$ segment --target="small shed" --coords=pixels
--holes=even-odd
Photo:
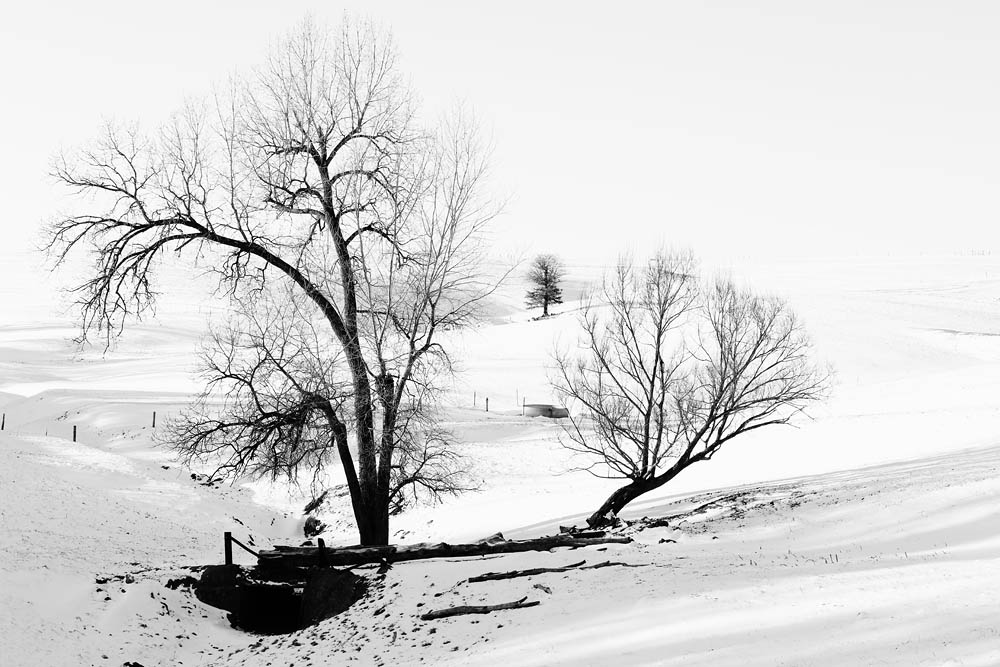
[[[524,404],[524,415],[532,417],[540,416],[550,418],[564,418],[569,417],[568,410],[563,407],[559,407],[549,404]]]

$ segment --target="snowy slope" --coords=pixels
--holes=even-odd
[[[673,515],[735,492],[735,515],[728,500],[664,529],[639,533],[636,545],[596,552],[515,555],[482,563],[413,563],[392,568],[380,603],[375,599],[348,613],[351,625],[333,621],[294,637],[257,641],[227,627],[221,613],[161,585],[191,565],[220,561],[222,530],[259,544],[301,540],[301,509],[311,492],[268,482],[206,487],[150,444],[152,410],[160,420],[181,408],[198,383],[189,375],[205,316],[200,295],[180,293],[161,307],[160,317],[131,330],[114,349],[79,351],[66,341],[73,329],[29,304],[0,322],[0,407],[8,420],[0,441],[0,652],[10,664],[267,664],[302,664],[311,650],[314,664],[339,664],[341,642],[362,664],[427,662],[539,664],[604,664],[623,655],[626,662],[661,664],[837,664],[881,661],[887,664],[997,664],[1000,660],[995,614],[1000,564],[997,470],[1000,436],[1000,261],[985,257],[734,264],[733,276],[785,296],[803,317],[820,358],[835,366],[838,384],[812,421],[743,438],[708,464],[690,469],[657,495],[633,504],[632,515]],[[558,445],[558,424],[520,417],[519,401],[547,402],[546,362],[555,340],[572,340],[574,302],[568,301],[554,318],[536,322],[518,308],[521,287],[515,283],[500,294],[487,324],[457,341],[463,365],[444,416],[459,437],[470,475],[482,490],[395,518],[395,538],[406,541],[475,539],[502,529],[508,537],[542,534],[592,511],[616,484],[571,470],[574,461]],[[562,564],[586,558],[649,565],[641,568],[611,568],[498,584],[459,587],[445,599],[506,601],[530,594],[544,602],[534,609],[438,622],[434,635],[416,619],[418,601],[444,603],[431,594],[481,571]],[[343,503],[329,510],[327,542],[355,540],[349,512]],[[577,287],[592,279],[597,267],[581,267],[573,277]],[[133,583],[95,584],[95,579],[127,575]],[[398,598],[387,613],[373,620],[372,610]]]
[[[307,630],[240,651],[231,663],[248,665],[337,663],[346,656],[361,664],[385,664],[526,665],[838,665],[853,664],[926,665],[994,665],[1000,663],[1000,627],[996,613],[1000,584],[1000,539],[995,531],[1000,492],[1000,448],[994,447],[920,461],[764,485],[721,490],[670,503],[636,508],[629,514],[673,517],[670,526],[635,533],[635,544],[448,562],[442,560],[398,564],[386,575],[379,599]],[[525,596],[542,604],[530,609],[425,622],[417,619],[424,609],[511,601]],[[496,582],[460,583],[471,575],[525,568],[562,566],[583,560],[591,564],[611,560],[634,566],[548,574]],[[373,621],[371,611],[382,606],[388,610]]]
[[[66,442],[2,438],[4,530],[0,633],[13,665],[121,664],[128,659],[144,665],[415,664],[630,664],[751,665],[932,664],[995,665],[1000,658],[1000,632],[995,611],[1000,589],[1000,542],[995,529],[1000,494],[1000,447],[977,449],[917,461],[775,483],[717,490],[664,503],[640,502],[627,516],[670,516],[669,526],[634,532],[634,544],[461,560],[444,559],[397,564],[383,577],[361,567],[373,581],[372,596],[343,615],[296,634],[257,638],[228,629],[222,614],[163,584],[186,573],[184,566],[218,559],[218,533],[238,518],[253,533],[275,521],[277,533],[291,521],[259,509],[239,493],[186,486],[180,476],[167,470],[159,481],[118,456],[82,456]],[[424,611],[455,605],[505,602],[525,597],[542,602],[537,608],[427,622],[418,619]],[[629,565],[476,584],[462,583],[471,575],[533,567],[558,567],[584,560],[590,565],[609,560]],[[528,533],[554,528],[553,521]]]

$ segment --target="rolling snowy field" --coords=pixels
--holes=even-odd
[[[1000,259],[968,256],[739,263],[728,267],[737,279],[787,297],[813,337],[817,356],[837,371],[833,395],[796,428],[766,430],[735,441],[709,464],[694,466],[661,491],[630,506],[626,518],[673,516],[667,527],[636,531],[634,544],[450,562],[442,560],[397,564],[374,583],[371,596],[341,616],[290,636],[256,637],[230,629],[222,612],[164,585],[198,565],[221,562],[223,530],[254,546],[299,542],[309,490],[262,482],[207,486],[151,444],[153,410],[160,426],[198,387],[190,374],[206,312],[192,293],[169,296],[157,318],[134,327],[111,352],[75,349],[71,318],[55,319],[44,296],[50,285],[3,285],[0,294],[11,307],[0,324],[0,407],[7,421],[0,436],[0,663],[15,665],[163,665],[414,664],[803,664],[1000,665],[1000,277]],[[535,322],[519,307],[523,286],[514,281],[497,300],[488,322],[456,343],[463,363],[443,416],[459,437],[469,474],[482,488],[434,507],[417,507],[394,520],[394,539],[402,542],[475,540],[500,530],[509,538],[549,533],[595,509],[616,484],[571,470],[574,461],[558,444],[558,424],[520,416],[519,401],[549,402],[545,365],[555,341],[573,339],[575,302],[569,299],[556,317]],[[459,583],[481,573],[579,562],[620,561],[629,565],[479,584]],[[505,602],[527,596],[542,603],[530,609],[421,622],[421,611],[461,603]],[[343,502],[325,513],[328,544],[354,540],[349,509]],[[570,265],[567,298],[573,300],[598,269]]]

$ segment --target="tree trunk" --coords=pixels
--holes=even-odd
[[[609,525],[624,507],[633,500],[649,490],[648,486],[649,480],[637,480],[614,491],[597,510],[587,520],[587,524],[592,528],[597,528]]]
[[[382,546],[389,544],[389,522],[388,499],[381,496],[378,507],[373,512],[372,520],[373,536],[373,540],[370,544]]]
[[[360,544],[367,546],[379,546],[388,544],[388,500],[385,494],[379,492],[378,484],[359,479],[349,446],[347,427],[337,416],[333,408],[326,404],[322,408],[326,414],[344,471],[359,535]]]
[[[388,543],[388,497],[381,490],[374,423],[374,408],[371,385],[358,331],[357,314],[356,279],[349,250],[341,229],[339,218],[328,216],[328,224],[338,256],[344,302],[344,324],[347,336],[341,342],[350,371],[354,393],[355,428],[358,457],[358,477],[364,516],[358,518],[359,537],[362,545],[384,545]],[[324,199],[333,207],[329,180],[324,182]]]
[[[675,461],[673,465],[661,474],[657,476],[635,480],[613,492],[597,511],[587,519],[588,526],[592,528],[599,528],[612,524],[621,510],[634,499],[642,495],[658,488],[670,481],[689,465],[705,458],[704,453],[692,456],[690,449]]]
[[[338,419],[333,409],[326,403],[325,411],[333,432],[333,436],[345,475],[356,521],[360,527],[363,518],[366,513],[361,492],[360,486],[349,445],[347,429],[346,425]]]
[[[672,479],[682,470],[693,461],[683,456],[669,469],[660,475],[649,479],[634,480],[613,492],[597,511],[592,514],[587,520],[588,526],[595,529],[607,526],[613,523],[620,511],[632,501],[638,497],[662,486]]]
[[[382,508],[369,506],[365,507],[361,516],[356,516],[361,546],[383,546],[388,545],[389,529],[389,524],[387,507]]]

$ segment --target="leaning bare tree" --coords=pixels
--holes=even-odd
[[[79,288],[84,334],[117,335],[127,321],[148,311],[154,303],[153,277],[159,259],[180,256],[216,274],[220,290],[235,304],[233,322],[216,331],[206,353],[208,393],[173,429],[173,445],[188,458],[215,461],[222,473],[297,476],[337,461],[344,471],[362,544],[386,544],[390,513],[417,489],[437,494],[459,490],[447,436],[435,424],[433,409],[439,375],[452,367],[440,333],[469,324],[496,283],[482,273],[485,227],[498,211],[483,194],[487,153],[471,123],[460,117],[431,132],[417,124],[412,98],[397,71],[396,54],[388,37],[371,25],[347,23],[333,35],[306,23],[285,40],[262,67],[204,109],[188,107],[157,135],[109,129],[94,147],[57,164],[57,177],[80,193],[86,212],[54,223],[51,247],[59,261],[87,247],[95,260],[93,275]]]
[[[531,263],[526,276],[531,286],[526,294],[526,305],[530,308],[542,306],[543,310],[542,316],[546,318],[549,314],[549,305],[562,304],[562,290],[559,284],[562,280],[564,275],[564,267],[562,261],[556,256],[552,254],[538,255]]]
[[[581,310],[582,353],[557,353],[552,385],[572,409],[563,445],[591,460],[585,468],[597,476],[625,479],[629,482],[615,491],[587,520],[590,527],[607,526],[630,501],[669,482],[688,466],[709,459],[735,437],[767,426],[783,424],[826,391],[828,373],[813,366],[808,357],[810,345],[795,317],[781,300],[755,295],[722,279],[706,286],[695,274],[695,263],[689,254],[661,251],[642,267],[624,259],[603,282],[598,294]]]

